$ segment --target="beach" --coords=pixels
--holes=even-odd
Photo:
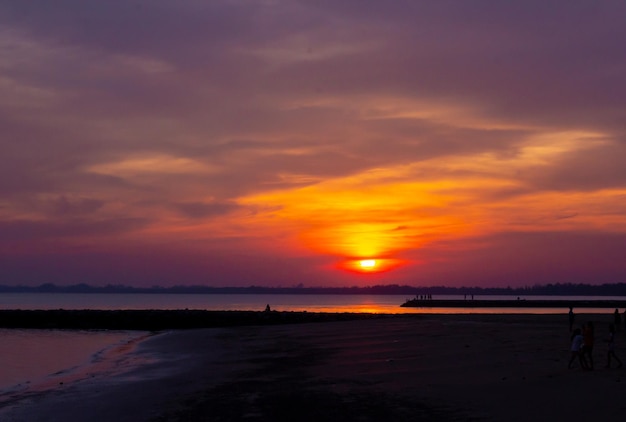
[[[577,366],[568,370],[570,338],[567,315],[518,315],[512,314],[424,315],[381,315],[370,318],[326,320],[319,322],[201,328],[156,332],[110,353],[108,364],[67,380],[12,397],[0,404],[0,421],[287,421],[356,420],[360,421],[467,420],[501,421],[607,419],[624,410],[623,398],[626,394],[625,369],[605,369],[607,345],[604,341],[612,314],[577,314],[577,324],[591,319],[596,325],[595,370],[586,372]],[[617,356],[626,360],[626,336],[622,328],[617,334]]]

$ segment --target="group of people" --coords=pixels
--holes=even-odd
[[[574,320],[573,310],[570,306],[569,316],[570,320],[571,344],[571,357],[567,368],[572,368],[574,362],[578,359],[581,368],[588,370],[594,370],[593,353],[595,334],[593,321],[589,321],[581,326],[583,328],[577,328],[572,331]],[[606,340],[608,344],[606,368],[610,368],[612,360],[615,360],[619,369],[623,366],[621,361],[615,353],[615,334],[616,326],[619,327],[621,318],[617,308],[614,313],[615,317],[614,323],[609,324],[608,331],[608,335]]]

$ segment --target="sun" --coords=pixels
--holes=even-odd
[[[348,258],[336,264],[336,268],[346,270],[354,273],[367,274],[376,274],[389,271],[407,263],[403,260],[394,258],[380,257],[378,258],[367,258],[363,259],[359,258]]]
[[[377,261],[374,259],[366,259],[364,260],[360,260],[359,263],[360,267],[364,269],[372,269],[377,266]]]

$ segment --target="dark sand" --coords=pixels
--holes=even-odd
[[[115,370],[105,371],[0,404],[0,421],[336,421],[485,420],[489,421],[566,420],[609,420],[626,411],[626,373],[624,369],[605,369],[607,345],[603,342],[612,314],[602,315],[577,315],[579,321],[591,319],[596,323],[595,370],[567,369],[570,342],[566,315],[400,315],[364,320],[282,325],[200,329],[162,333],[145,340],[135,349],[117,356]],[[626,362],[626,334],[619,330],[617,354]]]

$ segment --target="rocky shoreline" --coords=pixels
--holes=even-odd
[[[254,325],[271,325],[356,320],[383,318],[386,314],[350,313],[281,312],[275,311],[216,311],[194,310],[61,310],[0,310],[0,328],[47,329],[100,329],[157,331],[162,330],[228,327]]]

